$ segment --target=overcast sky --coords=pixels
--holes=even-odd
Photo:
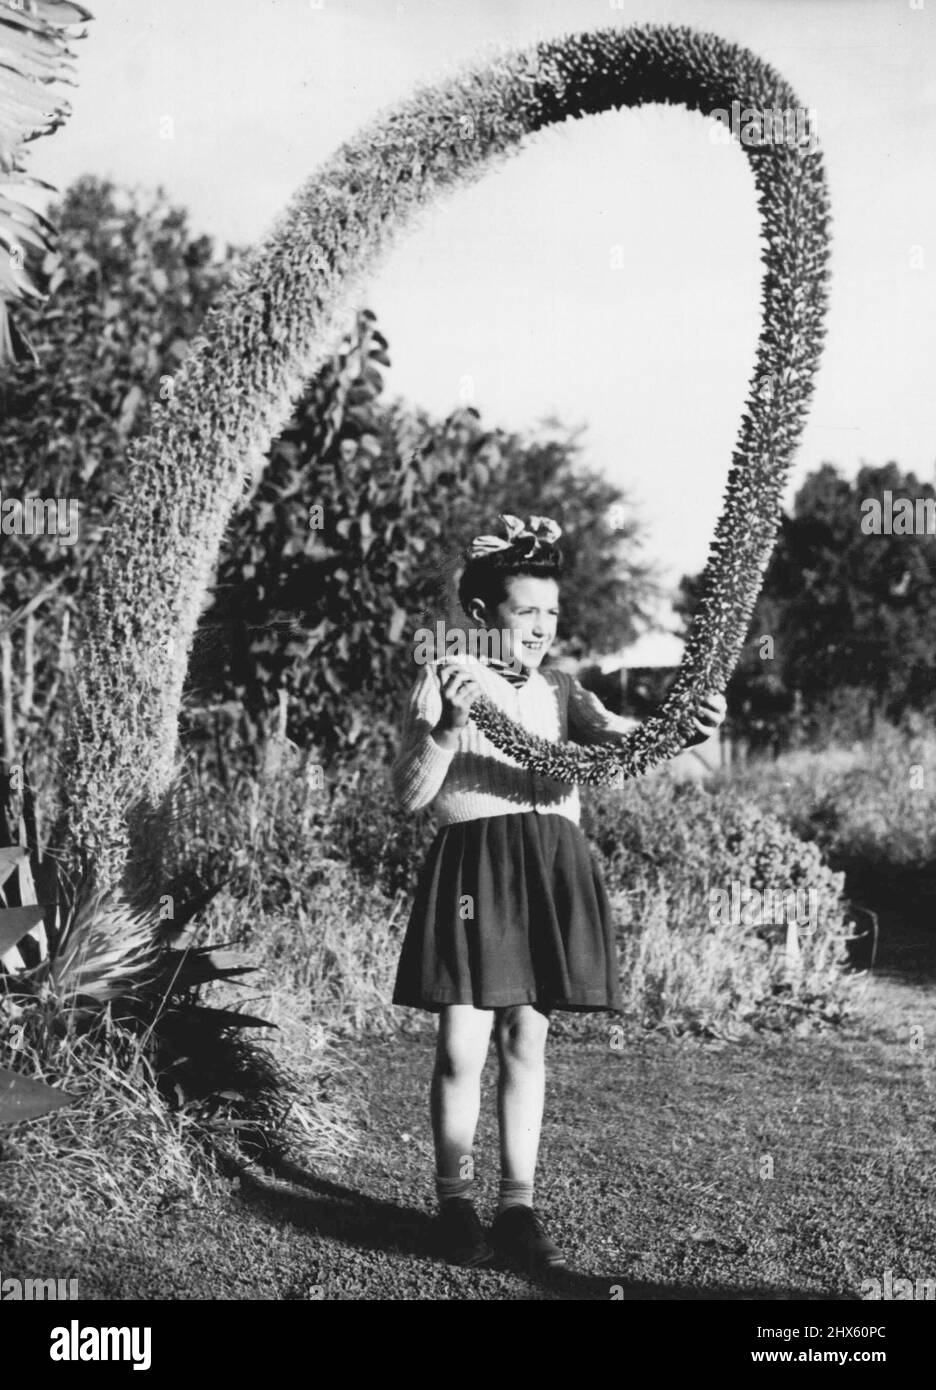
[[[936,446],[936,0],[858,0],[650,0],[617,6],[605,0],[169,0],[146,6],[121,0],[86,0],[96,19],[77,49],[79,82],[69,126],[33,146],[30,171],[62,186],[83,172],[164,189],[190,211],[193,228],[242,245],[261,237],[296,187],[374,112],[496,47],[603,25],[647,21],[690,23],[746,45],[780,70],[815,115],[829,175],[834,222],[833,275],[826,353],[792,484],[826,459],[851,474],[863,463],[896,462],[932,480]],[[523,431],[551,412],[570,424],[586,423],[587,458],[630,491],[647,525],[648,548],[671,580],[704,564],[758,337],[759,266],[753,184],[740,148],[712,140],[713,122],[668,107],[591,117],[539,135],[523,153],[435,210],[400,242],[370,284],[367,298],[391,344],[388,388],[441,415],[453,409],[469,376],[484,423]]]

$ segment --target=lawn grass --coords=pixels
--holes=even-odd
[[[815,1039],[758,1039],[731,1045],[647,1038],[618,1054],[587,1040],[552,1042],[537,1204],[570,1257],[570,1274],[542,1285],[503,1270],[470,1271],[448,1268],[430,1255],[431,1139],[425,1102],[432,1040],[401,1036],[348,1044],[366,1079],[370,1121],[363,1143],[353,1156],[300,1182],[275,1182],[259,1174],[208,1202],[180,1204],[157,1220],[144,1248],[116,1242],[48,1272],[79,1279],[83,1298],[427,1299],[610,1299],[616,1285],[626,1298],[858,1299],[865,1279],[931,1277],[936,1221],[931,1196],[936,1167],[931,1145],[932,1075],[902,1042],[899,1017],[892,1013],[887,1037],[868,1040],[859,1029]],[[477,1151],[482,1210],[490,1210],[496,1190],[497,1151],[493,1107],[494,1057],[485,1076],[485,1101]]]
[[[428,1259],[432,1148],[424,1099],[433,1042],[432,1019],[388,1004],[408,900],[403,888],[422,852],[420,837],[364,779],[338,781],[330,806],[305,804],[302,778],[263,787],[245,801],[209,792],[187,848],[191,865],[205,872],[227,858],[229,881],[208,910],[201,940],[238,943],[263,972],[247,988],[211,987],[211,1001],[246,1008],[280,1025],[273,1046],[307,1091],[313,1128],[294,1155],[307,1180],[284,1183],[250,1169],[233,1188],[230,1163],[202,1162],[147,1083],[131,1096],[118,1075],[94,1082],[82,1112],[31,1122],[4,1137],[0,1218],[3,1272],[80,1278],[84,1297],[307,1297],[309,1287],[335,1298],[607,1298],[608,1279],[624,1280],[628,1297],[858,1297],[863,1278],[932,1278],[926,1252],[933,1248],[932,1063],[912,1038],[934,1036],[934,936],[916,898],[903,912],[896,889],[902,874],[929,881],[929,750],[888,735],[873,749],[834,751],[744,769],[709,793],[634,786],[619,804],[621,834],[607,802],[593,824],[612,893],[641,901],[645,930],[624,940],[632,1010],[623,1046],[609,1047],[607,1019],[558,1020],[553,1032],[539,1200],[578,1271],[563,1288],[532,1286],[507,1272],[456,1272]],[[724,993],[725,971],[744,934],[726,940],[706,966],[695,919],[660,914],[660,901],[699,905],[700,874],[718,858],[721,878],[759,862],[762,872],[816,874],[820,848],[846,876],[871,866],[883,936],[876,975],[851,975],[852,1014],[817,1009],[772,1016],[775,1032],[733,1027],[760,988],[759,977],[735,968],[738,999],[719,1015],[704,1010]],[[718,808],[741,793],[768,816],[752,839],[743,817],[735,840]],[[497,1165],[490,1108],[478,1136],[482,1188],[490,1199]],[[925,784],[909,796],[905,773],[922,765]]]

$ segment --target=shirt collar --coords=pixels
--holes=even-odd
[[[524,667],[519,673],[511,666],[496,659],[476,657],[473,653],[468,653],[459,659],[468,662],[479,671],[480,678],[496,688],[503,689],[504,684],[515,690],[523,689],[543,673],[536,670]]]

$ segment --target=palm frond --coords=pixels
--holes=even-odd
[[[71,111],[59,88],[72,84],[73,56],[68,42],[84,34],[70,32],[94,16],[71,0],[0,0],[0,186],[50,186],[25,175],[23,162],[26,144],[62,126]],[[26,262],[31,260],[48,270],[45,258],[54,254],[54,231],[47,219],[18,198],[0,190],[0,304],[0,367],[34,354],[26,338],[10,317],[9,306],[14,303],[41,302],[45,297]]]

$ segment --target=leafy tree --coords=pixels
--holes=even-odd
[[[888,491],[892,498],[936,499],[933,487],[890,462],[883,467],[863,467],[850,485],[827,465],[807,480],[797,497],[791,524],[785,528],[769,592],[786,601],[782,627],[789,687],[801,690],[807,705],[814,706],[829,692],[839,687],[867,689],[876,709],[888,718],[897,718],[908,708],[931,708],[936,700],[936,612],[932,601],[936,590],[936,547],[932,534],[872,534],[863,527],[870,510],[862,504],[876,500],[884,508]]]
[[[256,492],[227,532],[211,605],[200,623],[187,682],[190,696],[243,703],[254,721],[274,710],[283,691],[289,698],[291,736],[331,752],[351,745],[372,725],[374,712],[388,709],[413,678],[412,643],[416,629],[460,619],[453,593],[461,549],[472,534],[490,530],[499,512],[545,513],[562,518],[569,564],[559,635],[567,650],[612,648],[631,637],[654,588],[649,569],[636,559],[637,529],[622,493],[599,475],[580,466],[578,435],[551,422],[549,435],[530,438],[485,429],[476,409],[458,409],[441,423],[399,401],[379,403],[387,344],[365,312],[339,352],[321,372],[277,443]],[[337,389],[347,407],[329,443],[320,436],[321,393]]]
[[[432,539],[438,537],[447,503],[436,500],[453,487],[470,488],[469,468],[460,469],[457,480],[420,450],[398,451],[394,442],[407,434],[399,411],[379,416],[373,407],[383,384],[378,364],[387,364],[386,344],[369,311],[363,311],[339,350],[319,371],[284,431],[272,445],[268,463],[248,503],[240,509],[226,532],[211,601],[199,624],[187,677],[189,699],[241,702],[254,722],[276,707],[282,691],[289,697],[291,734],[318,742],[329,752],[357,739],[373,701],[400,687],[408,649],[401,640],[407,625],[424,613],[433,580],[422,571],[423,559]]]
[[[60,544],[57,536],[4,534],[0,540],[0,626],[12,630],[14,684],[31,698],[16,705],[23,717],[18,742],[47,725],[47,702],[58,683],[59,646],[65,614],[77,615],[82,589],[92,581],[90,563],[104,527],[113,524],[126,483],[127,442],[146,426],[149,402],[158,397],[182,361],[208,307],[229,274],[233,253],[220,257],[211,239],[192,235],[185,210],[170,205],[161,189],[152,195],[120,190],[110,181],[90,176],[75,180],[51,214],[58,226],[60,265],[50,306],[21,305],[16,320],[36,352],[9,369],[0,381],[0,490],[6,498],[61,498],[77,504],[79,525],[75,544]],[[41,619],[34,632],[25,625],[30,613]]]
[[[561,518],[570,566],[559,638],[566,649],[613,649],[631,636],[652,588],[648,569],[636,560],[636,536],[623,495],[580,463],[580,438],[551,421],[532,439],[484,428],[476,411],[458,410],[442,423],[400,402],[383,403],[380,368],[390,361],[372,315],[363,311],[343,346],[323,364],[268,456],[263,474],[229,527],[210,607],[199,627],[187,684],[192,699],[243,701],[254,717],[275,708],[280,690],[287,690],[304,738],[312,732],[334,747],[356,739],[372,708],[411,679],[411,633],[449,605],[455,551],[471,534],[490,529],[500,511],[541,512]],[[234,252],[221,258],[211,238],[193,236],[186,213],[164,197],[121,190],[108,180],[85,176],[71,185],[53,214],[60,227],[61,274],[52,308],[22,307],[19,319],[36,346],[37,360],[20,362],[0,385],[0,487],[5,495],[71,498],[79,504],[78,542],[61,546],[55,536],[4,535],[0,557],[0,623],[10,627],[15,705],[17,758],[40,730],[47,733],[61,687],[62,667],[86,586],[95,583],[92,560],[104,528],[116,524],[126,488],[126,447],[147,425],[150,402],[166,396],[211,303],[233,272]],[[321,526],[309,525],[314,506],[321,507]]]
[[[750,724],[776,722],[791,714],[795,701],[801,700],[803,714],[821,722],[826,710],[841,705],[846,691],[854,707],[864,707],[870,715],[896,720],[909,710],[936,710],[936,539],[931,533],[871,533],[872,501],[886,514],[886,493],[892,499],[936,499],[934,488],[892,462],[882,467],[864,466],[850,482],[828,463],[810,475],[795,498],[792,514],[784,518],[741,663],[729,689],[730,709]],[[683,612],[691,613],[694,580],[683,580]]]

